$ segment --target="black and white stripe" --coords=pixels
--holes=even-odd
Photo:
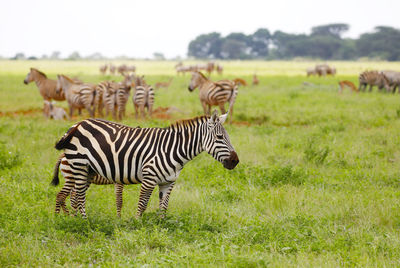
[[[377,86],[380,91],[381,91],[384,87],[388,93],[390,91],[390,87],[388,77],[387,79],[386,75],[381,72],[375,71],[365,71],[359,75],[359,91],[365,91],[368,84],[369,86],[369,91],[371,92],[373,88],[373,86]]]
[[[139,113],[143,119],[145,116],[145,109],[147,109],[147,112],[150,117],[152,116],[152,110],[154,103],[154,90],[152,86],[148,85],[140,85],[135,87],[135,92],[133,96],[133,104],[134,104],[136,119],[137,117],[138,119]]]
[[[64,213],[68,214],[69,212],[66,206],[65,201],[69,194],[70,196],[71,207],[75,210],[76,215],[78,203],[76,197],[76,192],[74,188],[75,184],[73,177],[73,171],[70,166],[66,158],[64,153],[60,155],[55,167],[52,184],[58,186],[59,180],[58,174],[60,170],[65,180],[64,186],[63,187],[57,196],[55,212],[59,213],[62,207]],[[101,185],[105,185],[114,184],[116,198],[117,216],[120,217],[123,203],[123,184],[115,184],[111,181],[97,174],[92,177],[90,177],[87,183],[87,188],[89,188],[90,184]]]
[[[142,183],[141,188],[137,216],[141,216],[147,206],[148,201],[155,186],[159,185],[160,210],[166,212],[170,193],[180,172],[186,163],[205,150],[228,169],[233,169],[239,161],[238,157],[231,144],[227,133],[222,124],[226,121],[227,115],[217,116],[216,112],[209,118],[204,116],[192,119],[180,121],[166,128],[133,128],[115,123],[97,119],[89,119],[82,121],[71,127],[55,146],[57,150],[63,149],[70,168],[77,196],[78,206],[81,213],[85,218],[85,192],[87,188],[87,184],[91,177],[97,174],[113,183],[126,184]]]
[[[222,114],[225,114],[225,103],[229,103],[230,122],[233,115],[233,106],[237,96],[238,92],[238,85],[234,81],[228,80],[221,80],[214,82],[208,79],[205,75],[200,72],[193,72],[189,87],[188,86],[189,91],[192,91],[198,87],[200,92],[199,96],[205,115],[211,115],[211,106],[219,106]]]

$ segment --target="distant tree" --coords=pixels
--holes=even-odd
[[[56,60],[60,59],[60,54],[62,54],[58,51],[56,51],[52,52],[52,54],[50,55],[50,59]]]
[[[31,56],[26,59],[30,60],[37,60],[38,58],[34,56]]]
[[[395,28],[384,26],[377,26],[374,32],[362,34],[356,42],[356,46],[360,57],[373,57],[391,61],[396,61],[400,60],[400,30]]]
[[[312,27],[312,35],[330,35],[339,38],[341,38],[341,36],[344,32],[348,31],[350,27],[349,26],[348,24],[341,23],[337,23],[333,24],[330,24]]]
[[[251,43],[251,53],[253,57],[258,58],[263,58],[268,56],[269,52],[269,47],[272,42],[271,37],[269,30],[264,28],[259,28],[251,37],[250,35]]]
[[[92,54],[91,54],[84,58],[91,60],[101,60],[105,58],[101,53],[97,52],[96,52]]]
[[[246,51],[247,46],[245,42],[233,39],[225,39],[222,46],[221,52],[221,56],[226,59],[244,59],[248,58]]]
[[[26,58],[25,54],[21,52],[18,53],[17,52],[15,56],[10,59],[14,60],[25,60]]]
[[[156,60],[165,60],[165,57],[163,53],[158,52],[154,52],[153,54],[153,58]]]
[[[221,50],[222,42],[221,37],[219,33],[213,32],[214,33],[200,35],[194,40],[189,43],[188,52],[188,56],[205,59],[209,58],[213,59],[217,58],[221,58]]]
[[[39,58],[42,59],[48,59],[48,56],[45,54],[44,54]]]
[[[70,60],[77,60],[81,59],[81,58],[80,54],[76,51],[73,52],[69,55],[67,59]]]

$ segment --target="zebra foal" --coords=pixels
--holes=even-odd
[[[74,188],[76,192],[77,206],[82,216],[86,218],[85,205],[85,194],[88,182],[97,174],[113,183],[124,184],[141,184],[140,194],[136,216],[140,217],[146,209],[150,196],[157,185],[159,186],[159,206],[163,217],[167,209],[170,194],[181,171],[186,163],[205,150],[228,169],[233,169],[239,163],[239,159],[230,141],[228,134],[222,125],[227,118],[227,114],[219,116],[215,111],[211,117],[204,116],[186,120],[179,121],[165,128],[133,128],[119,124],[99,119],[87,119],[72,126],[57,143],[55,149],[64,150],[66,160],[70,169],[69,183],[65,187],[64,191],[69,192]]]

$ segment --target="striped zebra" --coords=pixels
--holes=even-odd
[[[75,108],[79,109],[86,108],[88,111],[91,117],[94,117],[95,109],[94,105],[95,99],[96,91],[94,86],[90,84],[86,84],[78,83],[68,77],[64,75],[57,75],[58,78],[57,83],[57,91],[64,91],[66,99],[68,103],[69,107],[69,115],[71,119]]]
[[[230,123],[233,115],[233,106],[237,96],[238,92],[238,85],[234,81],[228,80],[221,80],[214,82],[208,79],[205,75],[200,72],[192,72],[192,77],[188,88],[190,92],[191,92],[198,87],[200,92],[199,97],[205,114],[210,116],[211,106],[219,106],[222,114],[225,114],[225,103],[229,103]]]
[[[59,170],[60,170],[65,180],[64,186],[61,190],[57,195],[56,200],[56,205],[55,212],[59,213],[61,209],[67,214],[69,214],[68,210],[65,203],[66,198],[70,195],[71,206],[74,210],[76,215],[78,203],[76,197],[76,192],[74,188],[73,170],[71,168],[64,153],[62,153],[56,163],[53,176],[52,185],[57,186],[59,183]],[[87,190],[91,183],[98,185],[105,185],[114,184],[116,198],[117,216],[120,217],[123,203],[123,184],[114,183],[111,181],[97,174],[88,180],[87,185]]]
[[[382,71],[382,75],[383,73],[387,78],[389,82],[389,85],[391,89],[392,93],[395,93],[398,86],[399,88],[400,84],[400,72],[388,70],[384,70],[386,71]],[[400,89],[399,92],[400,94]]]
[[[154,90],[152,86],[146,84],[142,75],[142,77],[137,77],[135,84],[135,91],[133,97],[132,96],[133,103],[135,110],[135,115],[137,119],[139,115],[139,113],[143,119],[145,116],[145,109],[147,109],[147,112],[150,117],[152,116],[152,109],[154,102]]]
[[[85,194],[88,182],[97,174],[113,183],[126,184],[136,184],[141,183],[141,187],[138,208],[136,216],[140,217],[145,210],[155,186],[159,185],[159,205],[162,217],[164,216],[168,206],[169,197],[178,176],[185,164],[204,151],[211,155],[227,169],[233,169],[240,161],[230,141],[228,134],[222,125],[227,118],[227,114],[218,116],[216,110],[210,118],[205,116],[179,121],[165,128],[133,128],[119,124],[99,119],[87,119],[72,126],[56,144],[55,149],[64,150],[66,160],[70,168],[69,183],[64,185],[64,192],[68,193],[75,187],[78,208],[83,217],[86,217],[85,206]],[[58,184],[55,180],[52,184]]]
[[[382,72],[374,71],[365,71],[359,75],[359,91],[365,91],[368,84],[369,86],[369,92],[371,92],[373,88],[373,86],[377,86],[380,91],[384,88],[385,88],[388,93],[390,90],[389,81],[387,77]]]

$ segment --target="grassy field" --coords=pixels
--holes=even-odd
[[[142,219],[134,219],[137,206],[139,186],[127,186],[124,193],[124,204],[121,220],[116,217],[115,199],[112,186],[91,186],[87,193],[87,219],[54,214],[55,196],[61,187],[50,187],[53,167],[59,154],[54,148],[55,143],[73,123],[85,118],[86,113],[69,121],[56,122],[44,119],[41,112],[42,100],[34,83],[27,86],[22,83],[30,67],[37,67],[53,78],[59,73],[78,77],[89,82],[121,78],[98,75],[98,67],[104,62],[44,61],[0,61],[0,266],[156,266],[218,266],[261,267],[358,266],[385,267],[400,266],[400,100],[398,95],[374,93],[353,94],[348,91],[338,95],[337,81],[344,79],[356,82],[360,71],[367,69],[400,69],[399,63],[371,62],[332,62],[339,72],[335,78],[305,78],[305,70],[315,62],[223,62],[224,76],[213,75],[212,80],[240,77],[250,81],[253,73],[257,72],[261,85],[241,87],[235,106],[233,124],[225,126],[240,158],[240,164],[232,171],[226,170],[210,156],[203,153],[184,168],[172,193],[167,217],[161,221],[157,215],[158,195],[153,193],[150,204]],[[176,62],[135,61],[127,63],[136,65],[138,74],[144,74],[149,84],[174,78],[171,87],[156,92],[155,108],[159,111],[152,120],[140,121],[134,119],[132,102],[128,102],[128,116],[122,123],[133,126],[167,126],[176,119],[193,117],[202,113],[197,90],[191,94],[187,89],[190,76],[177,76],[173,68]],[[161,108],[175,107],[182,111],[170,115],[163,113]],[[65,102],[58,105],[67,107]]]

